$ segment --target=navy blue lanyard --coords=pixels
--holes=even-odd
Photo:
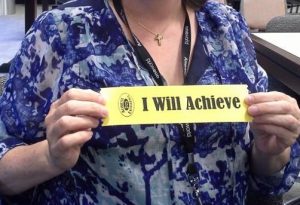
[[[163,77],[161,75],[158,68],[153,59],[149,53],[137,37],[130,28],[123,6],[121,0],[112,0],[117,13],[129,30],[134,41],[134,47],[138,55],[141,59],[145,67],[148,71],[154,80],[156,84],[161,86],[164,85]],[[199,193],[200,195],[199,186],[199,180],[198,172],[196,166],[194,162],[194,157],[193,152],[195,141],[195,135],[193,127],[193,124],[183,123],[185,124],[180,124],[179,128],[180,134],[184,137],[184,142],[183,144],[185,149],[188,154],[188,159],[189,163],[187,169],[188,179],[194,189],[194,194],[200,204],[201,204]],[[191,41],[191,27],[189,17],[186,11],[186,17],[184,26],[183,30],[182,47],[182,59],[183,71],[185,77],[188,72],[188,68],[190,59]]]

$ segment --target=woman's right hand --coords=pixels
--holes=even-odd
[[[96,128],[99,124],[100,120],[108,115],[108,112],[105,106],[105,100],[101,94],[91,90],[85,90],[73,88],[64,93],[61,98],[56,101],[52,104],[49,112],[45,120],[47,138],[49,151],[48,154],[48,161],[55,167],[52,167],[62,172],[73,167],[76,163],[79,157],[81,148],[93,135],[92,128]]]

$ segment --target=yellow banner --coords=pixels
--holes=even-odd
[[[107,107],[110,115],[104,119],[103,126],[120,125],[147,124],[188,123],[215,122],[247,122],[251,121],[251,117],[247,113],[247,107],[243,100],[248,94],[247,85],[204,85],[200,86],[154,86],[132,87],[125,87],[105,88],[101,89],[101,93],[107,100]]]

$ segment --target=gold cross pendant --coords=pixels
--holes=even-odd
[[[161,41],[163,40],[163,36],[160,34],[156,34],[154,40],[157,41],[159,47],[160,45],[161,47]]]

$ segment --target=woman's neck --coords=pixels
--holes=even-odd
[[[132,17],[140,19],[144,21],[160,22],[173,20],[173,18],[180,16],[183,12],[182,0],[123,0],[122,2],[125,9]]]

